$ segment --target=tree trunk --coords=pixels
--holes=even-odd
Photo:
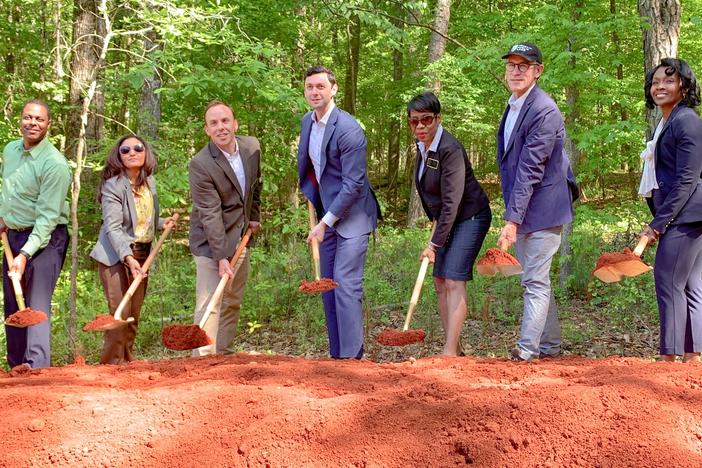
[[[388,158],[387,175],[389,199],[394,203],[396,201],[400,154],[400,134],[402,130],[402,124],[404,111],[397,115],[392,115],[389,128],[388,143]],[[402,54],[401,43],[399,47],[393,50],[393,83],[396,84],[402,80],[403,76],[403,52]],[[397,21],[392,21],[395,26],[402,29],[404,23]]]
[[[73,42],[73,53],[71,61],[71,79],[69,89],[69,100],[70,108],[65,128],[66,142],[66,155],[69,159],[76,160],[78,156],[76,152],[79,133],[81,126],[81,115],[83,104],[91,79],[93,72],[99,68],[99,50],[102,40],[97,37],[102,27],[99,23],[97,0],[75,0],[74,9]],[[89,117],[85,138],[90,141],[98,141],[101,125],[94,123],[95,115]]]
[[[63,46],[61,38],[61,0],[56,0],[54,3],[54,14],[53,18],[54,36],[54,62],[53,71],[55,80],[61,80],[65,75],[63,66],[62,47]]]
[[[571,244],[570,239],[572,231],[572,223],[568,223],[563,227],[560,250],[561,263],[559,271],[559,284],[560,288],[565,289],[567,285],[567,281],[572,269],[571,248]],[[566,128],[571,128],[579,117],[578,98],[579,100],[579,90],[576,83],[572,82],[567,85],[565,91],[566,95],[567,111],[565,117],[565,122]],[[574,171],[577,171],[577,163],[579,159],[577,151],[577,142],[572,138],[572,134],[568,132],[565,143],[565,150],[567,154],[571,165]],[[571,35],[568,39],[568,51],[572,54],[569,63],[569,69],[576,70],[576,65],[575,50],[577,50],[576,44],[577,38]],[[584,0],[577,0],[574,5],[574,9],[572,15],[573,27],[575,27],[579,21]]]
[[[356,110],[357,80],[358,76],[361,28],[358,16],[354,15],[349,20],[347,27],[347,34],[348,38],[346,60],[346,67],[344,93],[342,108],[350,114],[355,116]]]
[[[140,92],[140,102],[138,118],[138,134],[143,137],[153,142],[158,141],[158,128],[161,116],[161,106],[160,95],[155,92],[160,88],[162,83],[158,66],[155,60],[156,52],[163,49],[163,45],[157,36],[156,32],[152,31],[145,35],[144,42],[144,46],[145,56],[150,60],[153,65],[153,74],[146,78]]]
[[[660,63],[661,58],[676,57],[680,30],[681,8],[680,0],[638,0],[638,11],[640,16],[647,18],[650,27],[643,27],[644,68],[646,73]],[[650,139],[660,118],[660,111],[656,108],[646,110],[646,116],[648,124],[647,138]]]
[[[428,64],[430,65],[438,60],[443,56],[446,46],[446,37],[449,27],[452,0],[438,0],[436,6],[434,22],[433,26],[435,31],[432,31],[428,50]],[[415,187],[414,172],[412,171],[409,209],[407,223],[408,227],[415,227],[423,212],[420,199]],[[437,95],[440,91],[441,87],[441,81],[436,75],[432,73],[429,78],[429,86]]]
[[[431,64],[439,60],[444,54],[447,42],[446,37],[448,32],[451,12],[452,0],[438,0],[436,6],[434,22],[433,26],[435,31],[432,31],[429,46],[428,63]],[[430,86],[436,94],[440,91],[441,85],[440,79],[434,75],[430,75]]]

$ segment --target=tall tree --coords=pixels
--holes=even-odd
[[[358,76],[360,46],[361,24],[359,17],[356,15],[352,15],[347,24],[347,35],[346,66],[343,101],[342,108],[352,115],[356,115],[357,86]]]
[[[681,8],[680,0],[638,0],[638,8],[639,14],[647,19],[648,23],[643,29],[643,39],[644,67],[645,71],[650,70],[659,63],[661,59],[668,57],[675,57],[677,53],[680,30]],[[648,124],[647,137],[650,138],[660,117],[660,113],[657,109],[647,109],[646,116]]]
[[[394,201],[396,197],[399,168],[400,154],[401,129],[402,121],[401,116],[404,112],[400,111],[391,116],[388,138],[387,177],[390,199]],[[393,83],[397,84],[402,81],[403,75],[403,59],[402,42],[398,47],[394,48],[392,54],[393,67],[392,78]],[[405,24],[397,20],[393,20],[393,24],[401,30]]]
[[[452,0],[438,0],[436,5],[433,24],[428,51],[428,64],[430,65],[439,60],[445,52],[451,12]],[[414,177],[411,178],[410,199],[407,221],[407,225],[411,227],[416,226],[418,220],[422,215],[422,208],[418,193],[415,189],[415,184]],[[429,86],[438,94],[441,88],[441,82],[434,72],[429,77]]]
[[[143,39],[144,52],[146,56],[153,65],[151,74],[145,77],[140,93],[138,121],[138,134],[153,141],[158,140],[158,127],[161,117],[161,104],[160,95],[156,91],[161,87],[161,83],[160,71],[156,63],[158,52],[163,49],[163,45],[157,36],[156,31],[149,31]]]

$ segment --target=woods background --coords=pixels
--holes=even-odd
[[[385,217],[369,252],[366,282],[367,333],[400,323],[428,231],[411,179],[415,155],[413,139],[406,125],[406,101],[421,90],[434,89],[442,101],[444,125],[465,144],[475,171],[489,193],[496,217],[485,247],[494,245],[502,210],[495,156],[495,133],[509,93],[503,83],[504,65],[500,58],[512,43],[527,40],[537,43],[544,54],[545,72],[539,84],[554,97],[565,117],[570,158],[584,193],[572,231],[568,233],[554,278],[563,317],[566,350],[590,355],[621,354],[656,354],[657,316],[651,275],[606,286],[591,281],[590,273],[601,250],[618,250],[631,243],[649,215],[636,194],[640,173],[639,155],[654,116],[646,113],[643,94],[644,72],[664,56],[680,56],[702,75],[702,0],[565,0],[561,1],[461,0],[413,1],[348,0],[298,1],[285,0],[213,1],[2,0],[0,66],[4,73],[0,141],[19,139],[18,118],[22,102],[37,97],[47,100],[53,111],[52,140],[67,156],[74,168],[72,250],[53,301],[54,363],[70,362],[79,353],[94,361],[102,337],[77,331],[81,325],[107,309],[94,264],[87,255],[96,240],[102,216],[94,195],[107,150],[121,134],[138,133],[154,144],[158,158],[157,180],[163,212],[189,213],[187,167],[190,157],[206,142],[202,114],[207,101],[221,99],[234,105],[242,133],[258,137],[263,149],[262,231],[259,235],[240,324],[242,349],[316,355],[325,352],[324,318],[319,299],[302,296],[295,290],[300,280],[313,275],[305,241],[306,211],[297,192],[296,143],[301,118],[306,109],[302,91],[304,69],[318,63],[334,69],[339,81],[338,105],[358,118],[368,137],[368,169]],[[168,323],[191,321],[194,298],[194,266],[187,249],[187,222],[181,222],[175,241],[168,242],[151,277],[137,344],[142,357],[170,355],[160,344],[160,327]],[[521,314],[521,289],[515,279],[478,278],[469,285],[470,319],[464,333],[464,348],[475,354],[504,354],[511,346]],[[431,352],[432,338],[441,341],[432,288],[427,280],[417,321],[431,333],[425,352]],[[371,344],[370,356],[381,359],[399,357],[403,351],[375,350]]]

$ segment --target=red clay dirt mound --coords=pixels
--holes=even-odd
[[[72,366],[33,371],[29,376],[15,377],[0,374],[0,441],[0,466],[124,466],[161,467],[328,466],[385,467],[474,465],[491,467],[514,466],[702,466],[702,365],[666,363],[659,364],[631,358],[584,359],[568,358],[530,363],[513,363],[503,359],[427,358],[403,363],[379,364],[367,361],[308,360],[300,358],[241,354],[154,362],[136,362],[123,366]]]

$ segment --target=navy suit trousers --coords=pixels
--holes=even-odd
[[[11,368],[26,362],[33,368],[42,368],[51,366],[50,345],[51,299],[66,256],[69,237],[66,225],[59,225],[53,232],[47,246],[36,252],[32,259],[28,261],[21,280],[26,306],[46,313],[50,319],[39,324],[25,328],[5,326],[7,345],[7,360]],[[5,318],[19,310],[11,281],[8,276],[8,263],[3,257],[3,278],[4,312]],[[14,256],[18,255],[20,250],[31,233],[31,230],[22,231],[8,230],[10,248]]]
[[[660,317],[660,355],[681,355],[685,353],[702,352],[702,222],[669,226],[661,238],[656,254],[654,270],[655,285]]]

